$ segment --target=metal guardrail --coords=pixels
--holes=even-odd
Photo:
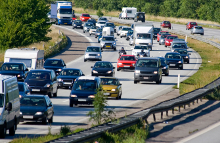
[[[155,121],[156,120],[155,115],[155,113],[161,113],[161,118],[163,118],[163,112],[166,112],[166,115],[168,115],[168,111],[172,109],[172,113],[174,113],[174,109],[175,107],[179,107],[179,111],[180,111],[180,107],[183,106],[185,110],[185,105],[189,105],[190,107],[190,103],[194,103],[196,100],[198,104],[198,102],[199,98],[202,102],[202,97],[203,97],[212,92],[217,88],[220,86],[220,78],[218,78],[218,79],[207,85],[202,88],[200,88],[189,93],[187,93],[176,98],[162,102],[152,107],[138,112],[130,115],[126,117],[119,118],[119,122],[110,122],[94,127],[87,129],[83,131],[54,140],[47,142],[50,143],[79,143],[89,141],[100,137],[107,131],[112,133],[122,129],[124,129],[138,123],[141,119],[146,121],[147,123],[147,119],[152,113]],[[188,37],[199,40],[200,41],[205,42],[214,46],[215,46],[220,49],[220,44],[217,43],[198,36],[190,35],[188,35]],[[170,32],[185,36],[186,35],[182,33],[177,31],[169,30]]]

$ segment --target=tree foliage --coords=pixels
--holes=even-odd
[[[49,8],[44,0],[0,0],[1,3],[0,8],[0,44],[1,42],[0,49],[4,49],[21,46],[25,46],[35,42],[44,41],[46,41],[51,39],[45,36],[49,31],[51,24],[46,23],[49,21],[47,14],[49,12]]]

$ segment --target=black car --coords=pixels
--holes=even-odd
[[[59,71],[63,71],[61,70],[66,67],[66,66],[65,62],[61,59],[47,59],[44,63],[44,67],[45,69],[49,69],[54,70],[54,71],[56,74],[57,75],[61,72]]]
[[[161,30],[161,28],[153,28],[154,32],[153,35],[153,39],[156,40],[157,39],[157,35]]]
[[[21,98],[25,96],[30,94],[30,91],[28,85],[24,82],[18,82],[19,94],[20,99]]]
[[[9,75],[16,76],[18,81],[24,81],[27,76],[29,70],[28,70],[27,66],[23,63],[15,63],[10,62],[6,63],[2,63],[4,64],[1,66],[0,74],[3,75]]]
[[[80,20],[76,20],[72,22],[72,26],[74,26],[71,28],[75,29],[73,28],[78,28],[82,29],[83,28],[82,23],[82,21]]]
[[[40,69],[38,70],[31,70],[28,74],[27,78],[25,80],[25,84],[26,82],[29,86],[29,88],[32,95],[32,93],[41,94],[45,94],[49,96],[50,97],[56,97],[57,95],[57,78],[54,71],[52,70],[46,70]]]
[[[93,25],[97,25],[95,24],[97,23],[95,19],[89,19],[87,22],[93,23]]]
[[[81,76],[84,76],[83,72],[79,69],[71,68],[67,68],[63,69],[57,77],[58,84],[58,88],[66,87],[67,88],[72,87],[73,83],[74,83],[75,79]]]
[[[160,84],[162,81],[162,67],[160,58],[150,57],[145,57],[143,58],[139,58],[137,62],[136,63],[134,75],[134,84],[136,84],[141,81],[156,81],[157,84]]]
[[[184,62],[189,63],[190,57],[189,55],[191,54],[186,50],[188,49],[175,49],[174,52],[180,53],[180,54],[182,57]]]
[[[97,30],[96,28],[95,37],[96,38],[100,35],[102,35],[102,31],[103,29],[102,28],[98,28]]]
[[[134,22],[136,22],[140,21],[145,22],[145,13],[143,12],[136,12],[134,20]]]
[[[114,29],[114,33],[116,33],[116,28],[114,24],[115,23],[107,22],[106,22],[104,27],[112,27]]]
[[[107,61],[100,61],[96,62],[94,66],[91,66],[92,70],[91,75],[94,76],[112,76],[112,78],[115,74],[115,67],[113,67],[112,63]]]
[[[183,60],[182,56],[178,53],[174,52],[170,52],[166,53],[165,57],[167,64],[167,66],[168,64],[170,68],[177,68],[182,70],[183,68]]]
[[[46,95],[29,95],[20,99],[20,121],[40,121],[44,124],[47,124],[47,122],[52,123],[53,123],[53,118],[54,112],[53,105],[48,96]]]
[[[166,75],[164,76],[169,76],[169,66],[168,66],[165,58],[163,57],[157,57],[160,58],[161,62],[162,69],[162,73]]]

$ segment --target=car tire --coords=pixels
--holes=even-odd
[[[14,123],[13,128],[12,126],[9,130],[9,134],[10,136],[14,136],[15,134],[16,127],[17,123],[16,125],[16,120],[14,120]]]
[[[48,93],[49,98],[52,98],[52,94],[50,93]]]
[[[46,117],[42,119],[42,123],[43,125],[47,125],[47,121],[48,121]]]
[[[160,41],[159,44],[160,45],[161,45]]]
[[[52,116],[48,121],[50,124],[53,123],[53,114]]]
[[[91,37],[91,34],[90,35]]]
[[[99,61],[102,61],[102,59],[99,59]]]
[[[88,60],[84,59],[84,63],[85,62]]]
[[[72,27],[73,30],[75,27]]]
[[[165,76],[169,76],[169,72],[165,74]]]
[[[5,138],[7,130],[6,129],[6,125],[3,125],[5,126],[1,129],[0,134],[0,138]]]
[[[119,37],[122,38],[122,36]]]
[[[100,41],[97,42],[100,43]]]
[[[117,67],[117,71],[120,71],[119,67],[118,69]]]
[[[189,64],[189,61],[186,63]]]
[[[166,44],[165,47],[167,47]]]
[[[116,51],[116,48],[114,48],[114,51]]]
[[[183,70],[183,66],[178,69]]]
[[[119,97],[120,100],[122,96],[122,92]]]
[[[135,80],[134,79],[134,84],[135,84],[139,83]]]
[[[70,100],[69,107],[73,107],[73,104]]]
[[[85,33],[84,29],[83,32],[84,33]]]
[[[201,34],[201,35],[205,35],[203,34],[205,33]]]
[[[160,84],[162,79],[158,79],[160,80],[156,81],[156,84]]]
[[[57,90],[54,94],[53,92],[53,97],[57,97]]]
[[[94,37],[97,38],[97,36]]]

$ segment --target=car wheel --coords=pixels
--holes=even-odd
[[[42,119],[42,124],[47,125],[47,121],[48,121],[46,117]]]
[[[169,72],[168,71],[165,75],[165,76],[169,76]]]
[[[90,35],[91,37],[91,34]]]
[[[72,27],[73,30],[75,27]]]
[[[73,104],[70,100],[69,107],[73,107]]]
[[[100,43],[100,41],[97,42]]]
[[[88,60],[84,59],[84,63],[85,62]]]
[[[6,131],[6,125],[4,125],[0,132],[0,138],[5,138],[6,134],[7,129]]]
[[[187,64],[189,64],[189,61],[187,61]]]
[[[122,36],[119,37],[122,38]]]
[[[52,94],[50,93],[48,93],[49,98],[52,98]]]
[[[137,81],[134,80],[134,84],[137,84]]]
[[[83,32],[84,33],[85,33],[84,29]]]
[[[157,82],[156,80],[156,84],[160,84],[161,82],[160,78]]]
[[[117,67],[117,71],[120,71],[119,67],[118,69]]]
[[[161,45],[160,41],[159,44],[160,45]]]
[[[119,98],[119,94],[116,98],[117,101]]]
[[[12,126],[9,130],[9,134],[10,136],[14,136],[15,134],[16,127],[17,123],[16,125],[16,120],[14,120],[14,123],[13,128]]]
[[[49,123],[53,123],[53,114],[52,116],[48,121]]]
[[[116,48],[114,48],[114,51],[116,51]]]
[[[203,35],[204,35],[204,33],[200,34]]]
[[[167,47],[166,44],[165,47]]]
[[[97,38],[97,36],[94,37]]]
[[[122,92],[119,97],[120,100],[122,96]]]
[[[183,70],[183,66],[178,69]]]

